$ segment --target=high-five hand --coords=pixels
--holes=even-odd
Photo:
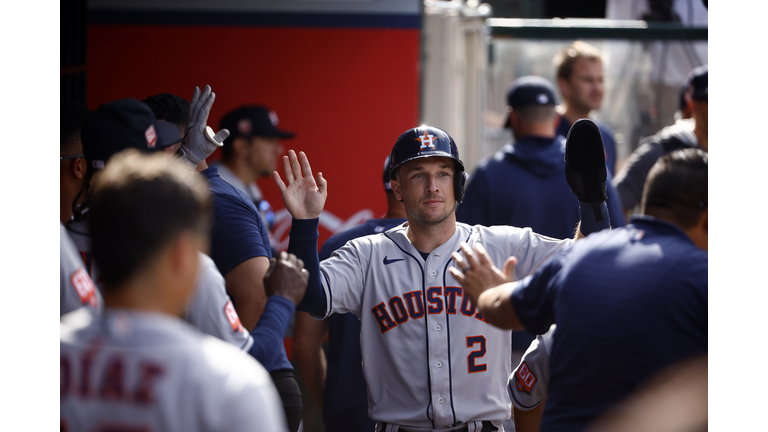
[[[460,248],[466,259],[466,262],[458,252],[454,252],[452,256],[455,261],[458,268],[450,266],[449,271],[462,286],[465,294],[469,297],[472,302],[477,305],[478,298],[482,293],[491,288],[513,281],[514,269],[518,260],[514,257],[509,257],[505,262],[503,272],[495,267],[484,247],[479,242],[475,246],[477,258],[466,243],[461,243]]]
[[[189,160],[194,168],[202,161],[208,157],[218,148],[222,146],[225,139],[229,136],[230,132],[226,129],[221,129],[218,133],[214,134],[213,130],[207,125],[208,118],[215,99],[215,93],[212,92],[210,86],[206,85],[201,94],[199,87],[195,87],[190,108],[189,121],[180,151],[183,159]]]
[[[298,157],[293,150],[289,150],[288,155],[283,157],[283,163],[287,184],[284,183],[277,171],[272,172],[273,178],[281,192],[287,209],[294,219],[311,219],[318,218],[324,206],[327,196],[327,181],[322,177],[322,173],[318,173],[316,179],[313,176],[309,162],[304,152],[299,152]]]

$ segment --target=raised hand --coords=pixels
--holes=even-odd
[[[191,162],[192,166],[196,166],[202,161],[212,154],[215,150],[223,145],[223,141],[229,136],[230,132],[226,129],[222,129],[218,133],[214,134],[213,130],[206,124],[213,104],[215,100],[215,93],[212,92],[210,86],[206,86],[202,92],[196,86],[190,106],[190,110],[189,121],[183,142],[180,149],[183,158]]]
[[[322,177],[322,173],[318,173],[316,178],[313,176],[309,162],[304,152],[299,152],[298,157],[293,150],[289,150],[288,155],[283,156],[283,164],[287,185],[283,181],[277,171],[272,172],[273,178],[281,192],[286,208],[294,219],[311,219],[318,218],[323,209],[327,196],[327,181]]]
[[[477,258],[466,243],[461,243],[460,247],[463,254],[466,258],[466,262],[458,252],[453,252],[452,257],[458,267],[450,267],[449,271],[454,278],[462,285],[465,295],[469,296],[470,300],[476,305],[480,294],[491,288],[513,281],[514,269],[518,260],[514,257],[508,257],[504,265],[504,272],[500,271],[492,262],[485,248],[479,243],[475,244],[475,250],[477,253]]]

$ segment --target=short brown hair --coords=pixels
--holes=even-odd
[[[695,148],[687,148],[669,153],[660,158],[650,170],[644,189],[641,205],[641,213],[652,215],[659,210],[666,211],[682,229],[689,229],[697,224],[704,210],[708,208],[708,153],[701,149]]]
[[[95,175],[94,179],[88,219],[91,233],[93,258],[100,268],[100,277],[106,287],[116,287],[126,282],[184,231],[192,231],[200,235],[207,235],[211,220],[211,203],[205,181],[199,176],[189,174],[165,153],[144,154],[134,149],[128,149],[112,157],[106,167]]]
[[[601,53],[597,48],[582,41],[575,41],[572,45],[566,48],[554,58],[554,62],[557,72],[557,78],[568,81],[573,71],[573,66],[577,59],[581,58],[585,58],[589,60],[594,60],[602,62]]]

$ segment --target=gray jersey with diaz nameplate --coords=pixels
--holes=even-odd
[[[408,239],[406,226],[401,225],[382,233],[352,240],[321,263],[321,278],[328,302],[327,314],[353,312],[361,321],[361,345],[364,375],[368,386],[369,416],[379,422],[429,428],[437,428],[478,421],[492,421],[498,428],[512,410],[506,386],[511,370],[511,334],[485,322],[473,304],[464,297],[462,288],[447,270],[454,263],[450,254],[458,250],[461,242],[466,242],[473,248],[476,243],[482,243],[496,266],[501,268],[508,257],[515,256],[519,259],[514,274],[516,280],[527,276],[552,255],[571,244],[572,240],[559,240],[535,234],[531,230],[505,226],[485,227],[457,223],[456,231],[450,239],[431,253],[425,261]]]
[[[136,430],[176,432],[219,431],[287,431],[282,404],[269,374],[255,359],[230,344],[203,334],[184,321],[166,314],[107,309],[102,316],[91,318],[76,311],[63,317],[61,327],[60,360],[60,410],[62,431]]]

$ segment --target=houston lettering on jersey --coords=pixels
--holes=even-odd
[[[463,295],[463,288],[452,286],[442,287],[429,287],[426,291],[426,303],[422,291],[418,290],[404,293],[400,296],[393,297],[386,302],[382,302],[373,307],[371,311],[379,326],[382,334],[406,322],[423,318],[426,313],[432,315],[438,314],[461,315],[472,317],[487,323],[482,315],[467,297]]]

